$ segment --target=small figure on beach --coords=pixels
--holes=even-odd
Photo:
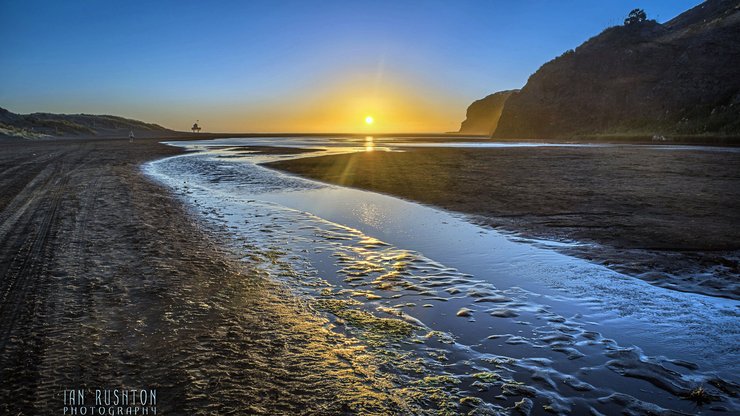
[[[133,142],[134,138],[135,138],[133,130],[130,130],[129,135],[130,142]]]
[[[194,123],[191,129],[192,129],[193,133],[199,133],[201,131],[201,127],[198,125],[198,121],[200,120],[196,120],[196,123]]]

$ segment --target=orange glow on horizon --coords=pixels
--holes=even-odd
[[[376,74],[359,74],[324,82],[314,80],[302,88],[259,100],[240,102],[211,107],[212,114],[198,116],[205,121],[204,128],[210,131],[242,132],[369,133],[441,132],[457,130],[465,114],[468,102],[455,97],[428,96],[429,89],[405,80],[390,80],[387,75],[381,82]]]

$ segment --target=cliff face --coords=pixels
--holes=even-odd
[[[494,138],[563,138],[594,134],[740,134],[740,0],[710,0],[661,25],[651,21],[610,28],[578,47],[547,63],[531,76],[524,88],[507,99],[495,131]]]
[[[138,136],[146,136],[158,133],[172,132],[170,130],[158,125],[120,117],[107,115],[67,114],[34,113],[30,114],[16,114],[0,107],[0,136],[28,138],[37,138],[47,136],[54,136],[58,137],[67,136],[127,136],[131,130]]]
[[[512,93],[519,91],[517,90],[508,90],[494,93],[472,103],[468,108],[466,114],[466,118],[462,123],[459,133],[472,134],[481,134],[490,135],[495,131],[505,103]]]

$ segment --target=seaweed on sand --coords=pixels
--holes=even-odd
[[[335,299],[322,299],[317,301],[318,308],[327,311],[351,325],[355,327],[363,329],[367,331],[369,336],[376,336],[396,338],[408,337],[411,336],[416,328],[413,324],[398,319],[378,317],[366,311],[350,308],[350,305],[359,303],[355,301]]]

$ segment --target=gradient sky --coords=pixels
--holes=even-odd
[[[206,131],[274,132],[359,131],[432,132],[457,130],[470,102],[496,91],[521,87],[540,65],[613,25],[620,24],[631,8],[644,8],[650,17],[662,22],[701,2],[696,0],[634,1],[629,0],[533,1],[209,1],[74,1],[0,0],[0,106],[19,113],[44,112],[115,114],[185,130],[198,118]],[[362,122],[368,113],[377,121],[369,128]]]

